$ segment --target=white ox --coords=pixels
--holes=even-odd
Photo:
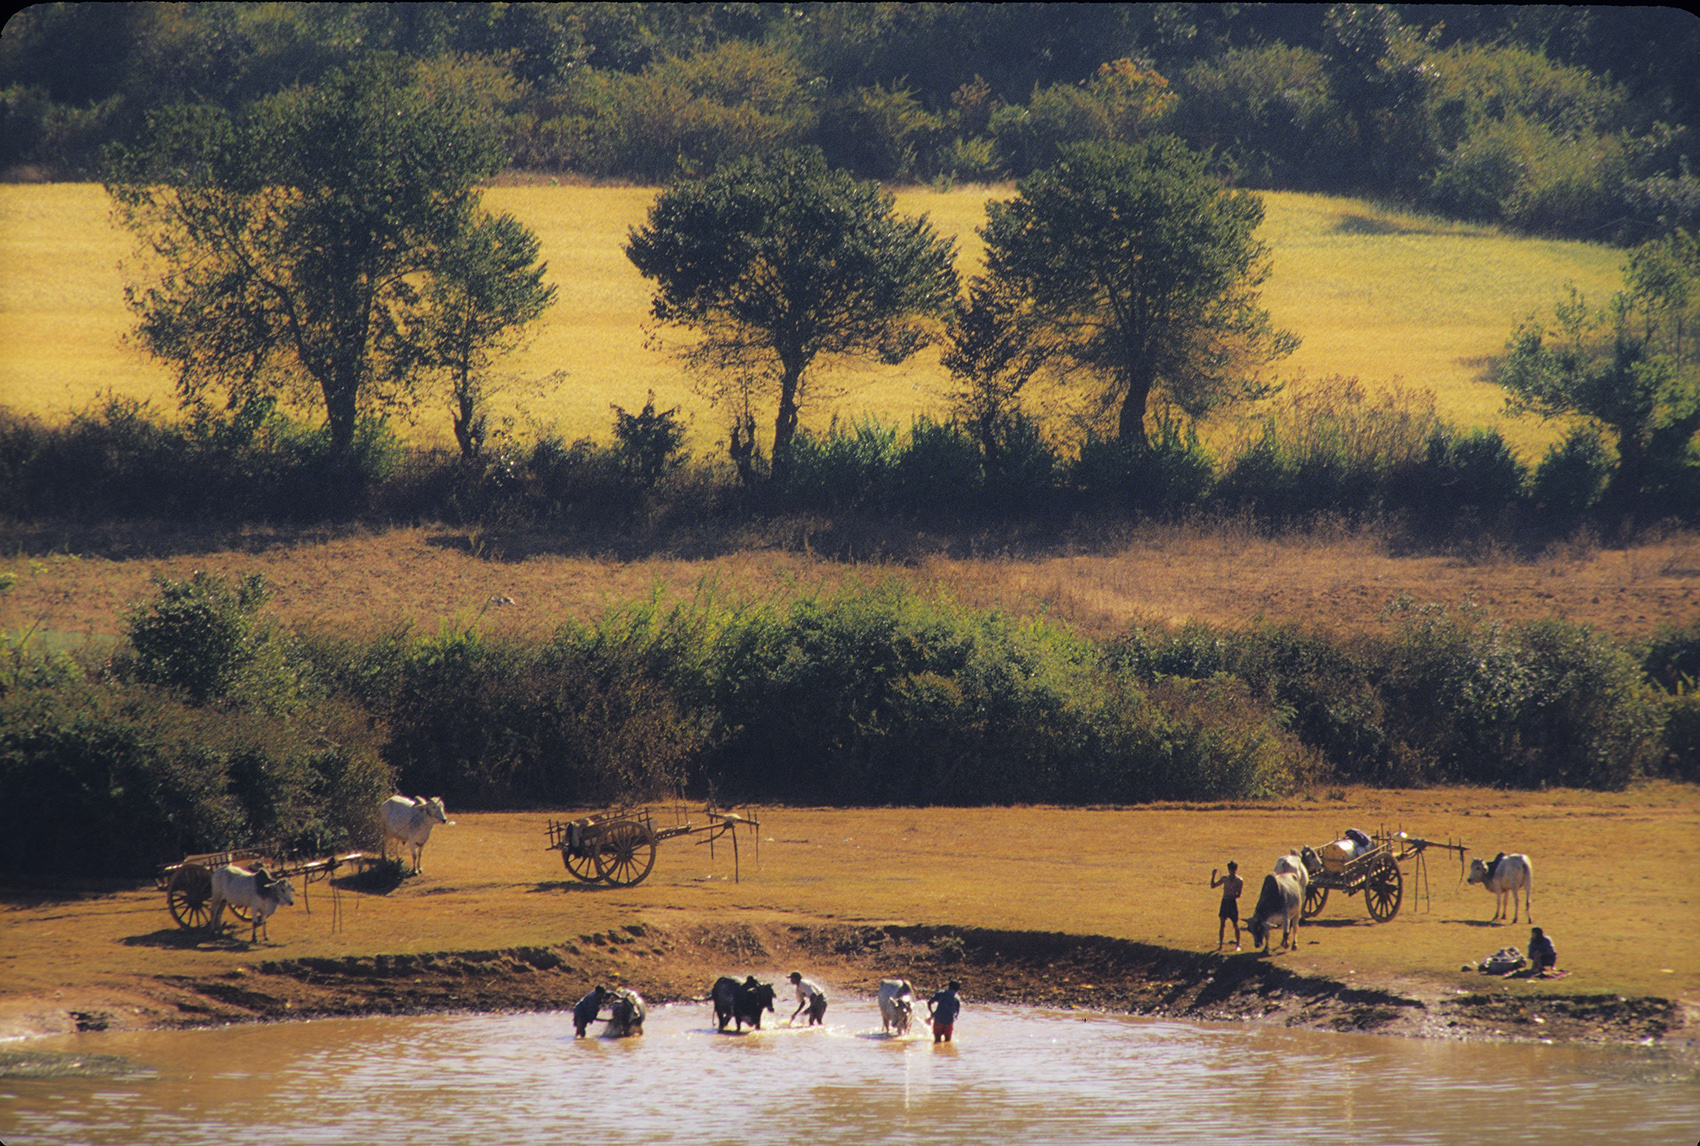
[[[250,943],[257,941],[260,931],[267,926],[270,916],[281,906],[294,904],[292,885],[287,878],[261,880],[257,874],[234,865],[227,865],[212,872],[212,888],[210,930],[215,933],[220,931],[225,904],[247,911],[254,925]]]
[[[1300,923],[1305,892],[1304,876],[1290,872],[1272,873],[1265,876],[1254,912],[1248,926],[1255,947],[1266,948],[1268,933],[1278,922],[1283,930],[1282,949],[1296,948],[1296,931]]]
[[[885,979],[880,982],[879,999],[883,1028],[886,1033],[903,1035],[909,1030],[913,1014],[914,1000],[911,983],[904,979]]]
[[[1479,883],[1496,896],[1496,908],[1493,921],[1502,921],[1506,897],[1509,896],[1513,912],[1512,924],[1518,922],[1517,909],[1517,891],[1524,891],[1524,915],[1532,924],[1532,909],[1529,904],[1532,888],[1532,862],[1526,854],[1518,853],[1508,854],[1502,853],[1492,861],[1486,862],[1475,858],[1471,862],[1468,878],[1470,885]]]
[[[1306,861],[1300,853],[1296,851],[1280,857],[1275,862],[1271,871],[1275,874],[1291,874],[1297,877],[1301,892],[1301,901],[1308,884],[1310,874]]]
[[[396,795],[384,801],[379,808],[379,818],[383,835],[381,849],[383,856],[387,859],[388,843],[392,838],[410,846],[412,850],[412,873],[422,873],[422,850],[429,838],[434,823],[447,823],[444,805],[440,797],[425,798]]]

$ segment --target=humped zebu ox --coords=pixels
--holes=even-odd
[[[761,1026],[761,1012],[774,1010],[775,991],[773,985],[760,983],[751,975],[742,984],[730,977],[720,977],[713,986],[711,994],[718,1029],[723,1032],[727,1021],[733,1021],[737,1033],[745,1023],[758,1030]]]
[[[627,988],[615,988],[610,994],[610,1016],[604,1029],[605,1037],[622,1037],[641,1036],[648,1008],[640,994]]]
[[[410,846],[412,850],[412,874],[422,874],[422,850],[430,836],[434,823],[447,824],[446,813],[441,797],[424,798],[395,795],[384,801],[378,808],[382,834],[381,851],[386,859],[389,840],[395,839]]]
[[[266,928],[270,917],[280,906],[294,905],[293,888],[288,878],[273,878],[263,872],[251,872],[232,864],[215,870],[211,874],[212,893],[209,929],[216,934],[220,930],[224,908],[228,904],[248,912],[253,924],[250,943],[257,941],[260,931]]]
[[[1532,924],[1532,909],[1529,904],[1532,888],[1532,862],[1525,853],[1501,853],[1488,863],[1476,858],[1471,861],[1467,883],[1474,884],[1479,883],[1496,896],[1496,908],[1493,921],[1501,921],[1507,895],[1513,909],[1512,924],[1517,922],[1517,891],[1524,891],[1524,915]]]
[[[1268,933],[1278,922],[1283,931],[1282,949],[1296,948],[1295,933],[1300,923],[1305,892],[1305,877],[1289,871],[1265,875],[1254,912],[1248,924],[1254,947],[1266,949]]]
[[[883,1030],[887,1033],[901,1036],[909,1030],[913,1015],[914,1001],[912,985],[905,979],[884,979],[880,982],[878,1000],[882,1018]]]
[[[1310,874],[1306,859],[1298,850],[1277,858],[1272,869],[1273,874],[1293,874],[1299,879],[1301,892],[1301,902],[1308,883]],[[1311,851],[1308,847],[1302,851]]]

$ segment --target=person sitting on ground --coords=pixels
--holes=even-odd
[[[599,984],[576,1004],[573,1011],[573,1023],[577,1038],[583,1038],[590,1023],[596,1021],[608,995],[607,989]]]
[[[817,984],[803,977],[800,972],[793,971],[789,977],[795,988],[798,1001],[798,1007],[789,1020],[793,1023],[806,1007],[808,1014],[808,1025],[822,1025],[827,1002],[824,990]]]
[[[1534,927],[1531,931],[1528,956],[1530,961],[1530,975],[1538,975],[1554,969],[1556,965],[1556,950],[1551,939],[1545,935],[1541,927]]]

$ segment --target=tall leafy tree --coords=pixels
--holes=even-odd
[[[1263,368],[1297,348],[1297,337],[1271,327],[1268,312],[1258,306],[1258,288],[1269,273],[1268,247],[1254,238],[1264,210],[1254,194],[1223,189],[1205,172],[1204,159],[1171,136],[1157,136],[1138,144],[1078,144],[1064,149],[1062,161],[1021,181],[1016,199],[989,205],[985,237],[989,273],[1004,294],[1030,300],[1034,319],[1060,352],[1099,384],[1105,409],[1114,410],[1122,443],[1143,446],[1147,411],[1156,392],[1195,419],[1224,404],[1271,393]]]
[[[434,335],[432,281],[454,271],[444,253],[462,250],[481,217],[479,181],[497,171],[504,159],[493,127],[474,102],[456,97],[452,85],[422,82],[415,68],[391,57],[371,57],[308,88],[291,89],[237,118],[207,107],[178,107],[154,117],[148,143],[115,151],[109,191],[121,222],[142,237],[150,281],[126,288],[141,345],[174,368],[184,405],[206,407],[214,395],[238,413],[282,397],[325,410],[333,456],[349,453],[360,416],[405,407],[441,362],[419,340]],[[533,270],[510,267],[508,272],[524,280]]]
[[[1627,289],[1615,295],[1605,310],[1594,309],[1576,292],[1556,306],[1551,324],[1530,318],[1516,331],[1495,371],[1496,380],[1508,390],[1507,407],[1515,413],[1534,412],[1546,418],[1580,416],[1608,432],[1617,449],[1617,467],[1607,491],[1614,508],[1621,512],[1689,509],[1700,492],[1700,344],[1691,336],[1700,312],[1700,242],[1683,230],[1632,250],[1625,271]]]
[[[1044,369],[1053,348],[1035,329],[1030,310],[1023,301],[999,294],[994,283],[979,277],[971,282],[966,297],[956,299],[940,361],[951,375],[953,388],[949,395],[952,411],[978,442],[988,474],[1002,474],[1006,447],[1022,421],[1022,392]]]
[[[813,368],[825,357],[857,355],[895,364],[911,356],[931,338],[930,323],[945,315],[957,290],[952,239],[938,237],[927,219],[901,216],[879,186],[830,169],[818,150],[802,149],[730,164],[705,180],[676,183],[658,198],[644,226],[632,229],[625,252],[641,273],[655,284],[651,315],[660,323],[700,335],[682,354],[709,379],[709,392],[718,397],[769,393],[777,403],[771,473],[783,480]]]
[[[539,261],[539,238],[509,213],[479,217],[439,253],[424,295],[425,307],[411,342],[427,363],[447,374],[454,435],[465,459],[480,456],[487,429],[486,401],[492,384],[490,373],[494,359],[523,345],[527,327],[554,302],[557,288],[542,281],[548,265]]]

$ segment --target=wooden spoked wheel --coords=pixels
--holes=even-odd
[[[647,877],[654,863],[657,847],[653,833],[642,824],[634,821],[619,821],[609,825],[604,832],[595,852],[596,869],[601,879],[614,886],[630,887]]]
[[[596,857],[586,849],[575,854],[569,843],[562,843],[561,852],[565,869],[580,880],[587,882],[596,882],[599,878]]]
[[[1379,923],[1389,921],[1397,915],[1402,899],[1402,873],[1396,864],[1389,864],[1371,876],[1364,890],[1366,906],[1372,919]]]
[[[1311,882],[1307,886],[1301,914],[1303,919],[1309,919],[1319,914],[1323,909],[1328,899],[1329,889]]]
[[[211,921],[211,877],[207,870],[199,865],[190,864],[179,867],[172,875],[167,886],[168,909],[179,926],[185,929],[204,929]]]

